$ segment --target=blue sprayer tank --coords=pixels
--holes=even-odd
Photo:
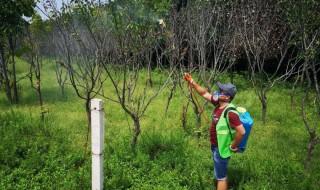
[[[249,112],[247,112],[245,108],[239,107],[237,107],[237,111],[239,112],[239,117],[241,121],[243,126],[244,126],[246,132],[241,142],[238,146],[240,148],[238,152],[241,153],[243,153],[245,150],[249,135],[250,134],[253,123],[253,120],[250,115]]]

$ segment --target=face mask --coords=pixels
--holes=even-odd
[[[218,100],[218,96],[220,95],[220,91],[215,91],[213,94],[213,100],[216,101]]]
[[[219,95],[230,96],[228,93],[229,92],[225,92],[215,91],[213,94],[213,99],[214,101],[218,101],[218,99]]]

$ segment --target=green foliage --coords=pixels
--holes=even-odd
[[[34,0],[27,0],[19,1],[11,0],[2,1],[0,5],[1,12],[0,21],[0,35],[7,34],[11,34],[18,30],[18,31],[22,29],[23,23],[25,22],[22,16],[31,17],[35,12],[34,8],[36,5],[36,1]]]
[[[43,21],[40,15],[39,14],[35,14],[32,19],[32,23],[30,25],[30,29],[33,35],[37,36],[41,36],[40,37],[45,35],[45,32],[49,32],[50,31],[50,27],[48,26],[50,26],[49,22],[51,21]]]
[[[127,48],[134,52],[140,51],[151,45],[154,45],[155,41],[154,34],[157,29],[158,31],[159,25],[158,20],[165,17],[168,13],[170,9],[170,1],[162,1],[160,2],[140,0],[134,1],[129,1],[118,0],[110,2],[111,14],[112,25],[115,29],[114,34],[119,39],[117,42],[121,48],[127,49]],[[125,39],[125,44],[121,41]]]
[[[107,189],[190,189],[202,189],[210,186],[205,178],[210,179],[210,173],[212,170],[205,170],[206,164],[200,163],[197,161],[204,155],[194,155],[194,151],[192,147],[188,142],[190,139],[178,130],[174,129],[173,131],[163,134],[158,131],[150,131],[143,134],[141,138],[143,139],[141,144],[137,148],[136,152],[132,153],[124,143],[117,146],[118,150],[117,153],[108,151],[106,154],[111,155],[107,162],[107,172],[105,180],[107,185]],[[208,159],[206,160],[209,162],[212,160]]]
[[[0,188],[5,189],[76,189],[77,183],[76,178],[78,175],[79,163],[81,160],[81,156],[80,152],[76,150],[70,151],[70,147],[67,146],[72,142],[65,133],[56,126],[53,128],[53,123],[42,123],[39,117],[32,117],[31,115],[11,110],[0,114],[1,129],[0,136],[1,141],[0,150],[2,153],[0,156]]]
[[[283,13],[284,26],[295,32],[296,36],[292,42],[293,44],[301,49],[299,53],[300,56],[305,59],[309,59],[313,60],[318,59],[320,39],[318,34],[320,26],[319,16],[320,12],[320,2],[313,0],[308,0],[296,1],[292,2],[291,0],[282,0],[278,2],[280,9]]]

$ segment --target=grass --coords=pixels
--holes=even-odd
[[[29,81],[25,79],[19,82],[22,91],[20,104],[11,105],[6,102],[4,91],[0,91],[0,140],[0,189],[91,189],[91,168],[90,151],[84,149],[87,128],[84,102],[77,97],[70,86],[66,87],[66,95],[62,97],[56,81],[52,64],[49,60],[43,65],[42,82],[45,105],[48,110],[44,123],[40,121],[40,109],[37,102],[36,92],[30,88]],[[166,116],[165,110],[170,89],[168,87],[154,100],[141,120],[141,132],[135,152],[131,152],[132,122],[130,118],[117,103],[105,100],[105,120],[104,189],[214,189],[213,167],[207,129],[208,125],[202,118],[201,139],[196,138],[196,119],[191,106],[188,110],[187,129],[181,129],[181,119],[182,105],[186,100],[181,91],[177,89],[172,99]],[[319,145],[315,150],[310,174],[304,172],[308,134],[302,121],[299,107],[290,110],[289,89],[278,86],[268,94],[267,120],[265,125],[261,121],[261,106],[249,83],[240,76],[235,76],[235,83],[240,89],[233,103],[247,108],[255,121],[247,146],[245,153],[232,155],[228,172],[230,189],[320,189],[320,159],[320,152]],[[18,67],[19,75],[23,76],[26,69],[25,63],[19,62]],[[209,105],[204,113],[209,117],[213,107]],[[146,75],[142,73],[140,80],[143,85]],[[89,155],[84,158],[85,152]],[[299,96],[296,100],[298,105]]]

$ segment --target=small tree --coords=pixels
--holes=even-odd
[[[154,28],[150,21],[149,17],[146,18],[140,13],[145,11],[144,6],[135,2],[121,2],[115,1],[109,4],[112,11],[111,19],[113,28],[115,29],[112,34],[113,44],[112,48],[105,52],[109,55],[107,60],[103,66],[114,89],[116,97],[115,99],[110,96],[104,96],[107,98],[121,105],[122,109],[129,115],[133,121],[133,135],[131,143],[132,150],[136,148],[137,141],[141,131],[140,120],[151,103],[166,86],[170,84],[170,77],[173,73],[171,70],[164,74],[164,78],[160,77],[160,82],[151,89],[152,93],[147,93],[147,87],[145,81],[141,82],[140,78],[144,57],[154,50],[156,43],[154,36],[154,31],[148,27]],[[143,20],[146,22],[139,22]],[[136,10],[133,13],[132,10]]]
[[[43,106],[43,98],[41,90],[41,67],[42,63],[41,44],[43,40],[44,42],[45,37],[44,32],[45,34],[45,28],[41,19],[40,15],[36,14],[33,18],[32,20],[32,24],[26,29],[27,37],[25,43],[27,47],[27,51],[25,52],[24,56],[26,60],[30,65],[29,79],[30,79],[31,85],[36,91],[38,96],[40,107],[41,105],[41,119],[44,120],[44,115],[46,111]],[[36,80],[35,84],[34,85],[33,79],[34,75]]]
[[[187,7],[179,12],[179,20],[184,29],[179,33],[182,33],[181,38],[187,40],[182,42],[182,48],[187,48],[187,60],[188,66],[189,72],[194,71],[198,72],[199,74],[197,81],[204,84],[206,88],[210,91],[216,80],[219,74],[224,75],[233,64],[235,59],[230,59],[231,55],[230,50],[232,46],[233,37],[233,25],[232,16],[229,11],[228,2],[206,1],[194,1],[189,3]],[[194,111],[197,116],[197,127],[200,128],[201,124],[201,112],[205,107],[207,102],[199,109],[196,101],[191,95],[189,98],[194,107]]]
[[[68,72],[69,81],[75,92],[80,99],[84,100],[84,104],[87,118],[87,135],[85,145],[86,149],[88,146],[89,138],[89,134],[91,127],[90,101],[98,95],[102,87],[104,80],[102,77],[103,63],[106,58],[103,53],[108,46],[106,45],[108,33],[108,31],[102,29],[106,27],[102,25],[105,23],[101,21],[103,16],[99,8],[101,4],[89,1],[72,1],[72,4],[62,4],[61,12],[55,7],[55,3],[52,1],[46,1],[45,6],[49,17],[54,25],[53,30],[58,30],[57,34],[59,38],[54,45],[55,47],[58,59],[58,63]]]
[[[219,74],[227,72],[229,68],[233,65],[235,59],[231,59],[230,49],[231,49],[234,36],[233,19],[233,14],[228,6],[228,2],[211,2],[196,1],[193,3],[189,4],[188,20],[191,22],[187,22],[188,27],[187,29],[190,33],[188,34],[189,40],[193,54],[197,59],[197,64],[199,67],[200,81],[204,83],[207,88],[211,89],[214,82]]]
[[[0,40],[1,62],[0,77],[5,90],[9,102],[14,103],[18,103],[19,99],[16,72],[16,64],[15,60],[16,42],[18,37],[21,33],[24,28],[24,26],[28,24],[23,18],[23,16],[30,17],[35,13],[34,7],[36,6],[36,2],[33,0],[18,1],[10,0],[5,1],[1,2],[0,7],[1,11],[0,22]],[[6,56],[7,51],[10,56],[10,58]],[[11,65],[11,68],[8,66]]]
[[[280,5],[285,13],[285,20],[288,27],[292,30],[296,32],[296,38],[292,41],[299,51],[298,56],[302,59],[303,63],[299,70],[298,80],[300,80],[301,87],[304,88],[304,96],[301,103],[302,113],[302,118],[307,130],[309,137],[306,162],[305,167],[305,171],[310,172],[311,162],[316,147],[320,142],[319,128],[320,110],[320,93],[318,77],[320,72],[319,66],[320,38],[320,22],[318,18],[320,11],[320,2],[311,0],[291,2],[292,1],[283,0]]]
[[[255,91],[262,105],[262,120],[265,124],[267,109],[267,94],[275,84],[285,80],[295,72],[297,63],[300,60],[295,57],[294,50],[292,50],[291,40],[294,36],[294,32],[280,25],[281,21],[281,16],[276,8],[276,2],[256,0],[249,3],[245,2],[240,2],[235,5],[236,10],[235,17],[240,37],[239,42],[243,47],[249,66],[249,75]],[[273,60],[276,69],[272,71],[268,71],[268,60]]]
[[[320,94],[319,83],[316,77],[320,74],[320,69],[315,66],[320,63],[309,62],[308,67],[304,70],[307,81],[307,84],[301,106],[302,110],[302,117],[307,130],[309,135],[309,139],[307,153],[307,157],[305,166],[305,170],[308,172],[310,171],[311,163],[316,146],[320,143],[319,127],[320,109]],[[314,85],[314,90],[313,88]]]
[[[59,86],[61,90],[61,95],[64,96],[65,94],[65,86],[67,82],[68,78],[68,72],[64,72],[66,71],[65,68],[64,62],[59,60],[56,60],[56,63],[54,69],[55,67],[56,78]]]

